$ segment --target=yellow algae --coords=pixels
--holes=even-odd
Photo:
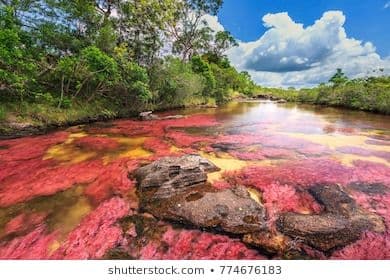
[[[51,147],[48,149],[43,157],[44,160],[49,159],[53,159],[64,162],[72,164],[78,163],[92,158],[96,156],[96,152],[90,151],[84,149],[80,149],[80,148],[73,145],[72,144],[75,139],[86,137],[88,134],[81,132],[71,133],[65,142]]]
[[[182,149],[174,145],[171,145],[170,150],[171,153],[178,153],[182,151]]]
[[[87,198],[81,195],[76,203],[62,212],[56,213],[56,214],[51,221],[51,226],[59,230],[61,235],[63,237],[76,227],[81,221],[92,209],[92,208]]]
[[[67,144],[72,143],[75,139],[79,138],[86,137],[88,134],[84,132],[78,132],[74,133],[71,133],[68,137],[66,141],[63,143]]]
[[[87,151],[73,146],[68,144],[68,145],[64,144],[60,144],[52,147],[47,150],[46,153],[43,158],[44,160],[49,159],[53,159],[64,162],[72,164],[78,163],[92,158],[96,156],[97,154],[96,152],[92,151]]]
[[[223,154],[225,156],[223,157],[218,157],[212,153],[210,153],[200,152],[199,154],[203,157],[207,158],[209,160],[222,170],[219,170],[221,171],[210,173],[208,175],[208,180],[212,182],[216,181],[221,179],[222,177],[223,172],[228,171],[230,171],[239,170],[248,165],[248,161],[239,160],[231,157],[224,153],[220,153],[219,155]]]
[[[247,188],[248,191],[250,195],[251,199],[252,199],[257,202],[257,203],[262,204],[261,200],[262,198],[262,194],[257,190],[253,188]]]
[[[107,153],[103,158],[104,165],[113,160],[120,158],[129,158],[134,159],[145,158],[153,155],[153,153],[143,148],[143,144],[148,137],[134,137],[130,138],[126,137],[113,137],[113,139],[120,143],[121,147],[117,150],[112,152]]]
[[[334,156],[343,164],[347,166],[354,166],[353,163],[353,162],[357,160],[361,160],[368,161],[376,163],[380,163],[390,167],[390,162],[382,158],[377,157],[373,156],[368,157],[366,156],[355,155],[351,154],[346,154],[340,153]]]
[[[58,240],[54,240],[48,247],[49,256],[51,254],[58,249],[61,245],[61,244]]]

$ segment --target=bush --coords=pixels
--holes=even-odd
[[[190,64],[185,63],[178,59],[170,57],[165,60],[164,62],[157,65],[151,70],[151,79],[152,83],[151,87],[156,95],[155,100],[157,105],[170,106],[180,106],[185,105],[188,99],[201,96],[206,86],[206,79],[201,75],[194,73]]]

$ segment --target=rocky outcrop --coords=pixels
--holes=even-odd
[[[306,215],[294,213],[286,213],[281,215],[277,222],[278,229],[285,234],[293,238],[298,239],[322,251],[328,251],[337,247],[344,246],[359,239],[362,232],[366,230],[381,232],[385,232],[385,226],[381,218],[360,208],[352,198],[337,185],[319,185],[310,189],[310,192],[316,200],[325,207],[324,213],[319,215]]]
[[[151,164],[141,168],[136,172],[136,176],[138,184],[138,190],[141,200],[141,205],[143,209],[158,218],[183,223],[202,228],[211,228],[228,233],[239,234],[264,230],[265,221],[265,212],[263,207],[251,198],[246,188],[240,187],[219,191],[206,184],[207,176],[207,172],[210,172],[219,170],[216,166],[207,160],[197,155],[187,155],[177,158],[163,158]]]

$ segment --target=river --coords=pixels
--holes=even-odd
[[[304,191],[310,186],[317,184],[337,184],[344,187],[362,208],[381,217],[386,225],[386,232],[369,232],[348,247],[325,254],[314,254],[313,258],[390,258],[390,116],[348,110],[261,101],[231,102],[218,108],[177,110],[158,114],[162,116],[181,114],[184,118],[148,121],[120,120],[72,127],[44,135],[0,141],[0,259],[20,258],[29,259],[141,258],[145,259],[174,258],[192,259],[207,258],[267,258],[259,252],[232,237],[164,224],[156,221],[148,214],[139,213],[135,179],[131,175],[138,167],[165,156],[197,153],[215,163],[222,170],[208,175],[208,182],[218,189],[228,188],[233,184],[243,184],[250,189],[253,199],[265,205],[270,223],[274,223],[279,214],[286,211],[307,214],[319,213],[324,210]],[[120,247],[127,247],[127,252],[115,249]]]

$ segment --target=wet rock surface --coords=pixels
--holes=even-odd
[[[382,219],[378,216],[361,209],[356,203],[340,186],[334,185],[317,185],[309,190],[315,199],[325,207],[325,211],[319,215],[307,215],[295,213],[285,213],[280,216],[277,222],[278,229],[285,234],[293,238],[297,238],[319,250],[328,251],[337,247],[345,246],[359,239],[362,233],[367,230],[381,232],[385,232],[385,226]]]

